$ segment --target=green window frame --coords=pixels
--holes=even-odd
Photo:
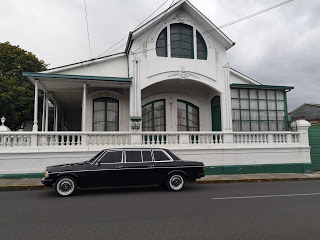
[[[189,102],[182,100],[177,99],[177,113],[178,131],[200,131],[200,130],[199,107]],[[182,113],[185,112],[185,114]],[[191,112],[189,111],[192,110]]]
[[[160,33],[157,39],[156,46],[156,50],[157,56],[163,57],[167,57],[167,27],[165,27]]]
[[[97,98],[93,100],[93,108],[92,127],[93,131],[101,131],[101,130],[98,129],[100,128],[104,129],[102,131],[119,131],[119,100],[113,98],[105,97],[100,97],[102,98]],[[116,106],[111,106],[114,105]]]
[[[142,106],[142,131],[166,131],[166,105],[165,99],[160,99],[148,103]],[[162,102],[162,107],[159,107],[160,106]]]
[[[286,92],[283,90],[263,89],[241,88],[231,88],[232,115],[233,131],[288,131],[288,117],[286,96]]]
[[[197,59],[203,60],[207,60],[207,47],[205,42],[201,34],[197,31],[196,31],[197,47]]]
[[[170,39],[171,53],[171,57],[180,58],[194,59],[194,53],[193,32],[193,27],[185,24],[178,23],[176,24],[171,24],[170,27]]]

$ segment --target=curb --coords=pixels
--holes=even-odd
[[[320,177],[315,177],[311,178],[266,178],[242,179],[236,179],[216,180],[198,180],[194,182],[191,183],[193,184],[209,184],[230,183],[239,183],[260,182],[271,182],[292,181],[305,181],[320,180]],[[14,185],[10,186],[0,186],[0,192],[11,191],[20,191],[39,190],[47,190],[52,189],[43,185]]]

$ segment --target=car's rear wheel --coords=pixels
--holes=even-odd
[[[62,176],[64,177],[60,177],[56,182],[55,187],[56,193],[60,196],[65,197],[73,195],[77,190],[77,183],[73,177],[69,176]]]
[[[172,191],[178,191],[182,189],[183,189],[185,183],[185,179],[183,175],[180,173],[174,173],[170,175],[167,180],[167,188]]]

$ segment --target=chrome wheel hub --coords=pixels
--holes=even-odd
[[[65,196],[69,195],[73,192],[75,187],[74,183],[71,179],[67,178],[63,178],[65,179],[61,179],[57,184],[57,190],[59,194]]]
[[[170,179],[169,183],[171,188],[174,190],[179,190],[183,187],[184,181],[183,177],[179,175],[173,175]]]

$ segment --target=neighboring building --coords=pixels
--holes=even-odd
[[[310,124],[313,125],[320,125],[320,104],[308,104],[306,103],[302,105],[289,113],[290,116],[292,121],[303,119],[309,121]]]
[[[201,160],[207,165],[207,173],[304,172],[311,169],[308,140],[303,133],[307,132],[309,124],[303,121],[297,122],[298,132],[289,132],[286,93],[294,88],[289,86],[271,86],[262,84],[229,67],[227,56],[227,50],[234,46],[234,42],[230,39],[188,1],[184,0],[176,3],[164,12],[129,34],[125,52],[56,68],[38,73],[23,73],[35,86],[35,115],[33,131],[22,135],[7,135],[7,140],[1,143],[0,152],[3,153],[0,161],[5,167],[0,169],[3,172],[39,171],[49,164],[76,161],[87,158],[100,149],[111,147],[159,146],[169,148],[183,158]],[[46,94],[42,117],[42,126],[38,126],[38,113],[37,95],[38,89]],[[49,117],[48,99],[55,107],[53,118]],[[50,118],[53,122],[53,131],[49,128]],[[17,159],[14,163],[7,159]]]

